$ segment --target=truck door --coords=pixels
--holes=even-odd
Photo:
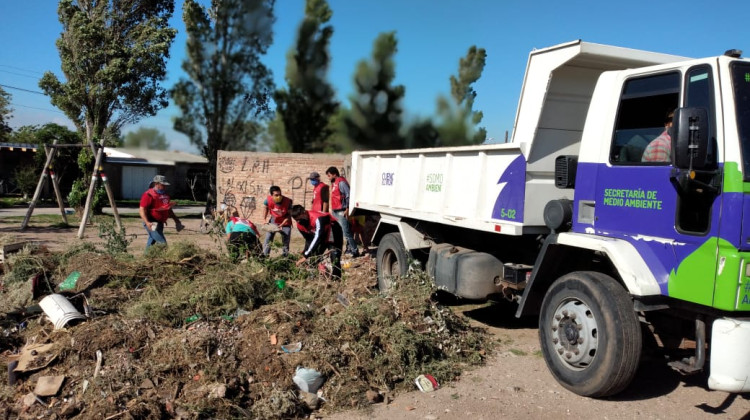
[[[678,106],[694,106],[707,108],[710,115],[715,116],[712,68],[705,65],[692,68],[684,74],[675,70],[659,74],[631,78],[624,83],[618,106],[609,157],[609,165],[601,165],[597,175],[596,212],[594,227],[597,234],[616,237],[629,241],[638,251],[656,278],[662,294],[711,306],[716,270],[716,258],[721,200],[717,195],[685,195],[669,179],[675,174],[671,158],[671,115]],[[710,130],[715,140],[715,125],[712,120]],[[717,148],[713,146],[712,153],[716,154]]]

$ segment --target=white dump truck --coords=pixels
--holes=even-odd
[[[709,369],[708,388],[730,392],[750,392],[750,131],[750,62],[734,49],[715,57],[695,59],[576,41],[530,52],[511,141],[505,144],[405,150],[355,152],[352,157],[350,212],[380,217],[372,242],[376,245],[379,287],[386,288],[415,261],[421,261],[440,289],[468,299],[504,298],[518,303],[517,316],[539,315],[539,341],[548,367],[560,384],[580,395],[598,397],[612,395],[627,387],[636,373],[643,347],[651,344],[670,356],[670,366],[687,374]]]

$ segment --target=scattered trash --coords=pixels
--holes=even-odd
[[[272,345],[277,345],[278,342],[276,334],[271,334],[269,338],[271,346]]]
[[[317,410],[320,404],[320,399],[316,393],[312,393],[303,391],[300,391],[300,399],[307,408],[311,410]]]
[[[74,306],[63,296],[59,294],[51,294],[42,299],[39,303],[40,306],[45,313],[50,319],[54,325],[55,329],[59,329],[63,328],[71,321],[76,319],[85,320],[85,316],[76,310]]]
[[[187,391],[187,392],[195,397],[213,399],[221,399],[226,397],[227,390],[227,386],[221,383],[213,382],[214,383],[206,384],[202,385],[197,388]],[[193,379],[195,381],[199,381],[201,377],[200,375],[195,375]]]
[[[59,376],[45,376],[39,377],[34,390],[35,395],[44,397],[56,395],[59,391],[66,377],[61,375]]]
[[[336,297],[337,301],[343,305],[344,307],[348,307],[350,303],[349,302],[349,301],[344,294],[338,293]]]
[[[103,360],[103,355],[101,351],[102,350],[97,350],[96,353],[96,358],[97,360],[94,373],[94,377],[98,376],[99,371],[100,371]]]
[[[33,404],[38,401],[36,395],[32,392],[27,393],[23,398],[23,404],[25,407],[29,407],[33,405]]]
[[[24,372],[42,369],[48,365],[57,358],[58,354],[52,352],[55,346],[51,343],[47,344],[33,344],[25,346],[18,355],[13,356],[11,357],[17,358],[18,364],[13,370],[15,372]]]
[[[18,361],[13,361],[9,362],[7,366],[8,372],[8,385],[12,387],[15,383],[16,379],[16,374],[14,370],[18,365]]]
[[[437,381],[433,376],[428,374],[423,374],[425,375],[420,375],[415,379],[415,383],[419,390],[423,392],[431,392],[439,388],[439,385]]]
[[[200,319],[201,318],[201,314],[195,314],[185,319],[185,323],[188,324],[192,323]]]
[[[147,378],[148,379],[143,380],[139,387],[141,389],[153,389],[156,387],[155,386],[152,380]]]
[[[281,278],[283,279],[277,279],[275,282],[276,287],[280,290],[282,290],[285,288],[286,284],[286,283],[285,279]]]
[[[245,310],[241,308],[236,308],[238,309],[234,312],[233,316],[235,319],[240,317],[241,316],[246,315],[252,313],[249,311]]]
[[[325,380],[321,373],[313,369],[305,368],[298,366],[295,373],[293,380],[300,390],[310,393],[316,393]]]
[[[293,353],[298,352],[300,351],[302,347],[302,343],[301,342],[298,342],[289,344],[285,345],[282,345],[281,348],[285,353]]]
[[[59,291],[74,290],[76,287],[77,282],[82,274],[78,271],[73,271],[59,286]]]
[[[378,403],[383,401],[383,395],[376,391],[372,390],[368,390],[366,393],[366,398],[369,403],[373,404]]]
[[[228,315],[222,315],[221,318],[227,321],[231,321],[230,322],[234,320],[234,318],[232,316]]]

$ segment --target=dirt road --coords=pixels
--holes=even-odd
[[[398,396],[389,404],[375,404],[371,412],[347,412],[326,418],[333,419],[360,419],[373,418],[394,420],[407,419],[548,419],[568,418],[619,419],[750,419],[750,394],[739,395],[707,390],[705,375],[685,377],[673,371],[661,360],[644,360],[633,384],[622,394],[606,400],[598,400],[580,397],[559,386],[547,369],[541,355],[534,318],[519,320],[513,317],[514,308],[512,304],[491,304],[473,307],[453,307],[491,331],[499,343],[498,348],[485,367],[465,373],[459,381],[430,393],[416,391]]]
[[[374,404],[369,412],[348,412],[329,415],[324,410],[318,415],[332,419],[359,419],[372,418],[396,420],[403,419],[540,419],[563,418],[624,419],[750,419],[750,394],[735,395],[707,390],[705,375],[684,377],[669,369],[663,360],[644,360],[635,381],[626,391],[614,398],[597,400],[579,397],[559,386],[549,373],[541,356],[534,319],[516,319],[513,315],[515,307],[509,303],[453,307],[492,332],[498,344],[497,349],[489,358],[485,367],[465,373],[457,383],[445,384],[435,392],[425,393],[417,391],[393,397],[388,395],[389,403]],[[18,231],[19,222],[0,219],[0,235],[12,235],[23,240],[37,241],[55,250],[63,249],[76,242],[77,227],[60,229],[33,225],[23,233]],[[205,246],[217,246],[213,237],[197,232],[199,220],[187,219],[187,230],[177,234],[167,229],[168,240],[190,240]],[[140,235],[129,247],[135,255],[143,250],[145,239],[137,220],[129,219],[126,224],[127,232]],[[87,231],[87,240],[97,240],[95,228]]]

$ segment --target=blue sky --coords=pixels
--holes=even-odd
[[[512,128],[526,61],[531,50],[578,39],[586,41],[692,57],[718,55],[731,48],[743,49],[750,56],[750,30],[744,20],[750,13],[750,3],[731,0],[719,3],[690,0],[680,2],[650,1],[611,2],[607,1],[425,0],[328,0],[334,14],[331,21],[334,31],[331,47],[332,63],[328,78],[337,89],[338,98],[347,105],[352,89],[352,77],[358,61],[370,56],[373,42],[379,33],[396,30],[398,42],[396,83],[406,86],[405,109],[410,117],[435,115],[436,97],[449,94],[449,77],[457,72],[458,61],[472,44],[487,50],[487,62],[482,77],[474,87],[478,94],[474,108],[483,111],[489,138],[502,139]],[[44,71],[51,70],[60,76],[60,60],[54,43],[62,30],[56,14],[57,2],[52,0],[0,0],[0,84],[18,89],[3,88],[13,95],[13,127],[54,122],[71,125],[65,116],[51,105],[47,97],[19,89],[39,92],[38,81]],[[303,15],[304,0],[277,0],[273,47],[262,61],[272,69],[277,86],[283,86],[287,52],[293,45],[297,27]],[[178,31],[171,53],[165,87],[170,88],[182,75],[180,65],[184,57],[185,35],[182,23],[182,0],[178,0],[172,24]],[[142,120],[138,125],[157,128],[164,131],[173,149],[196,152],[185,136],[171,130],[171,117],[178,113],[171,105],[154,117]],[[123,134],[138,127],[127,126]]]

